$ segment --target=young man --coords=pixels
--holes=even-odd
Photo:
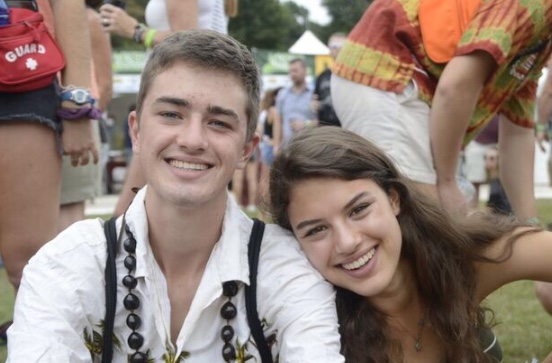
[[[206,30],[194,30],[174,34],[154,49],[143,72],[136,110],[128,116],[135,155],[145,173],[147,184],[137,195],[125,215],[117,220],[117,231],[123,234],[116,263],[119,293],[114,326],[114,362],[179,361],[194,362],[261,361],[247,321],[243,289],[250,282],[247,249],[252,222],[228,196],[227,186],[236,168],[243,168],[259,140],[254,133],[258,115],[260,80],[252,55],[245,47],[226,35]],[[106,241],[101,221],[89,220],[75,224],[45,246],[26,267],[15,310],[14,326],[9,330],[8,362],[91,362],[99,362],[105,311],[104,280]],[[339,339],[332,287],[315,272],[301,253],[295,239],[272,224],[266,228],[261,249],[257,282],[257,308],[273,357],[281,362],[344,362],[339,353]],[[229,308],[237,313],[227,315]]]

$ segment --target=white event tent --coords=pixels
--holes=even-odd
[[[310,30],[306,30],[301,36],[288,50],[288,52],[293,54],[310,55],[329,55],[330,51],[328,47],[315,36]]]

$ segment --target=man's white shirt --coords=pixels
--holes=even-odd
[[[96,219],[78,222],[49,242],[31,259],[26,267],[16,301],[13,325],[8,332],[8,362],[53,362],[57,363],[100,362],[101,356],[98,351],[105,311],[105,280],[106,242],[102,220]],[[235,361],[261,362],[247,322],[244,291],[244,285],[249,284],[248,245],[253,221],[242,212],[232,198],[228,198],[221,237],[213,249],[204,273],[174,347],[170,340],[170,305],[165,277],[155,259],[148,241],[147,217],[144,205],[145,187],[136,196],[126,215],[126,221],[137,242],[136,253],[137,266],[134,274],[139,282],[133,293],[139,297],[141,303],[136,313],[142,319],[142,324],[137,331],[145,338],[141,352],[149,351],[149,358],[156,362],[166,361],[169,356],[186,358],[179,361],[188,363],[223,362],[221,330],[227,323],[220,315],[221,306],[229,300],[222,293],[222,283],[228,281],[238,281],[240,291],[232,300],[239,313],[230,323],[236,332],[232,342],[240,358]],[[267,225],[264,233],[257,279],[257,305],[259,316],[274,357],[281,362],[326,362],[337,363],[345,361],[339,353],[340,346],[333,288],[310,265],[301,251],[299,245],[290,233],[274,225]],[[129,312],[122,304],[128,290],[120,281],[128,272],[122,261],[128,254],[120,245],[117,260],[117,303],[114,333],[119,345],[114,348],[113,363],[127,362],[127,356],[135,351],[128,346],[127,339],[132,330],[125,325]],[[119,232],[122,221],[120,217],[116,223]]]

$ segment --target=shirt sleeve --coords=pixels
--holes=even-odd
[[[84,304],[95,304],[97,311],[105,311],[103,300],[104,292],[101,282],[98,280],[97,292],[91,295],[89,286],[95,285],[98,268],[94,266],[93,258],[78,258],[79,254],[73,254],[71,261],[56,253],[51,254],[56,244],[56,240],[50,242],[31,259],[25,268],[14,308],[14,322],[8,332],[8,363],[32,363],[36,362],[45,363],[92,363],[91,353],[86,346],[84,337],[87,330],[92,336],[93,328],[100,329],[89,325]],[[94,268],[89,275],[76,273],[81,266]],[[90,343],[94,344],[92,337]],[[80,298],[86,295],[86,299]]]
[[[278,227],[267,224],[265,235],[269,236],[263,240],[263,247],[259,264],[258,287],[258,295],[259,318],[269,326],[268,335],[275,334],[279,350],[279,362],[284,363],[325,363],[337,363],[344,362],[344,358],[340,354],[340,340],[335,302],[335,293],[333,288],[310,264],[300,250],[298,242],[290,235],[286,235],[281,232],[279,238],[269,234]]]
[[[489,1],[483,1],[480,8],[468,25],[461,38],[458,45],[455,56],[464,55],[480,50],[487,52],[493,57],[498,65],[502,65],[508,58],[512,51],[514,35],[517,29],[518,24],[516,11],[518,5],[516,0],[491,0]]]

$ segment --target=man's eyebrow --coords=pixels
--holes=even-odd
[[[163,96],[158,98],[153,102],[156,103],[166,103],[171,104],[177,106],[185,107],[189,108],[190,106],[190,102],[184,99],[175,97]]]
[[[240,120],[236,112],[231,109],[226,108],[219,106],[214,106],[212,105],[208,107],[208,111],[210,114],[217,115],[223,115],[228,116],[235,119],[236,121]]]

